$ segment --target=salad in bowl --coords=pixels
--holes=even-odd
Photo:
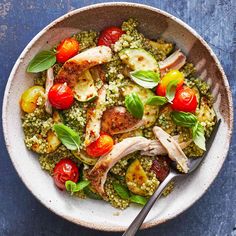
[[[111,26],[99,32],[91,30],[81,31],[63,40],[48,51],[42,51],[33,57],[27,68],[27,73],[36,73],[33,85],[23,92],[20,101],[25,144],[28,149],[38,154],[38,159],[42,169],[51,175],[57,188],[79,198],[89,198],[106,201],[116,208],[125,209],[133,203],[144,205],[168,174],[170,169],[170,162],[175,161],[180,172],[187,173],[189,169],[188,164],[188,158],[201,158],[205,150],[205,140],[210,136],[216,121],[216,114],[213,108],[214,99],[210,91],[210,85],[195,75],[195,66],[189,62],[185,54],[172,42],[168,42],[161,38],[149,39],[139,31],[137,20],[130,18],[119,26]],[[167,196],[174,188],[173,182],[163,191],[163,196]]]

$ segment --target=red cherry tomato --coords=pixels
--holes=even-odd
[[[177,70],[170,70],[162,79],[160,83],[158,85],[156,89],[156,94],[159,96],[166,96],[166,91],[167,87],[170,82],[170,81],[174,80],[178,80],[179,81],[176,89],[177,91],[182,88],[182,86],[184,82],[184,77],[183,73]]]
[[[56,50],[57,50],[56,56],[57,62],[62,63],[66,62],[67,60],[76,55],[79,51],[79,45],[78,41],[74,38],[66,38],[68,39],[64,39],[58,46]]]
[[[176,92],[175,97],[171,106],[173,110],[187,112],[195,112],[198,104],[197,99],[197,98],[194,91],[190,88],[188,87],[186,87]]]
[[[112,149],[114,142],[111,136],[110,136],[106,134],[101,134],[99,138],[88,146],[87,146],[86,150],[88,154],[89,155],[96,158],[101,156],[107,153]]]
[[[72,89],[66,85],[66,83],[63,84],[59,83],[52,86],[49,91],[48,96],[49,101],[54,108],[59,109],[69,109],[73,103],[74,98]]]
[[[166,178],[169,173],[170,170],[169,163],[168,159],[164,157],[158,157],[158,159],[155,159],[152,164],[151,169],[155,174],[158,180],[162,182]]]
[[[124,30],[123,32],[120,28],[113,26],[108,28],[107,28],[101,32],[100,36],[98,40],[98,45],[100,46],[104,45],[109,47],[113,44],[118,41],[121,35],[124,34]]]
[[[67,158],[59,161],[54,168],[53,172],[53,176],[54,182],[57,187],[62,190],[64,190],[66,189],[65,184],[66,181],[70,180],[74,182],[78,182],[79,176],[79,171],[77,165],[71,160]]]

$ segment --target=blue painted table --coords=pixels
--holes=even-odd
[[[0,235],[81,235],[121,235],[102,232],[98,232],[74,225],[53,214],[38,202],[26,188],[17,175],[12,165],[4,144],[2,132],[0,146],[1,150],[0,167]],[[141,232],[137,235],[185,235],[190,236],[222,235],[236,236],[236,161],[235,157],[236,151],[236,137],[234,134],[228,157],[220,173],[206,194],[192,207],[177,218],[162,225]],[[36,33],[37,33],[51,21],[65,13],[74,9],[87,5],[107,1],[77,0],[0,0],[0,62],[1,66],[0,73],[1,82],[0,89],[0,98],[2,102],[5,87],[9,74],[17,58],[23,49]],[[159,0],[139,0],[138,2],[154,6],[167,11],[183,20],[198,31],[214,50],[221,62],[229,79],[234,98],[236,94],[236,81],[234,78],[236,73],[235,64],[236,54],[235,50],[236,30],[236,0],[167,0],[163,1]]]

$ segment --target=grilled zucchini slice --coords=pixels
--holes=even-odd
[[[123,63],[124,63],[129,66],[132,70],[149,70],[153,71],[157,73],[159,72],[159,66],[156,60],[153,56],[153,55],[143,49],[137,48],[139,49],[135,49],[127,48],[129,49],[124,49],[120,51],[119,56]]]
[[[134,160],[128,168],[125,177],[127,186],[132,193],[137,194],[142,196],[146,196],[148,194],[142,189],[141,188],[142,184],[144,184],[148,179],[148,178],[139,160],[137,159],[135,160]]]
[[[159,106],[155,106],[145,105],[146,101],[151,97],[156,95],[149,89],[144,88],[130,81],[124,89],[123,92],[123,96],[126,96],[133,92],[136,92],[140,98],[144,105],[144,114],[142,119],[144,120],[144,127],[147,128],[153,125],[155,122],[158,116],[159,110]]]

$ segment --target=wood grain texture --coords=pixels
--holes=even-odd
[[[1,150],[0,159],[0,171],[1,175],[0,182],[0,235],[92,235],[121,235],[117,234],[98,232],[74,225],[53,214],[39,203],[24,186],[17,175],[10,161],[3,139],[1,126],[1,139],[0,146]],[[214,183],[203,197],[192,207],[177,218],[165,224],[138,233],[138,235],[148,236],[155,235],[163,235],[167,236],[176,235],[206,236],[210,235],[225,236],[223,235],[236,236],[236,161],[235,157],[236,151],[236,136],[234,134],[228,157],[223,168]],[[76,8],[91,4],[109,1],[91,0],[39,0],[0,0],[0,60],[1,64],[0,75],[1,80],[0,89],[0,98],[2,102],[5,87],[9,74],[17,58],[28,42],[44,27],[50,22],[65,13]],[[157,0],[136,0],[135,2],[146,4],[160,8],[180,18],[194,28],[210,45],[220,60],[224,68],[230,83],[235,103],[236,101],[236,82],[235,78],[236,70],[235,64],[236,58],[236,1],[234,0]],[[19,158],[22,158],[19,153]]]

